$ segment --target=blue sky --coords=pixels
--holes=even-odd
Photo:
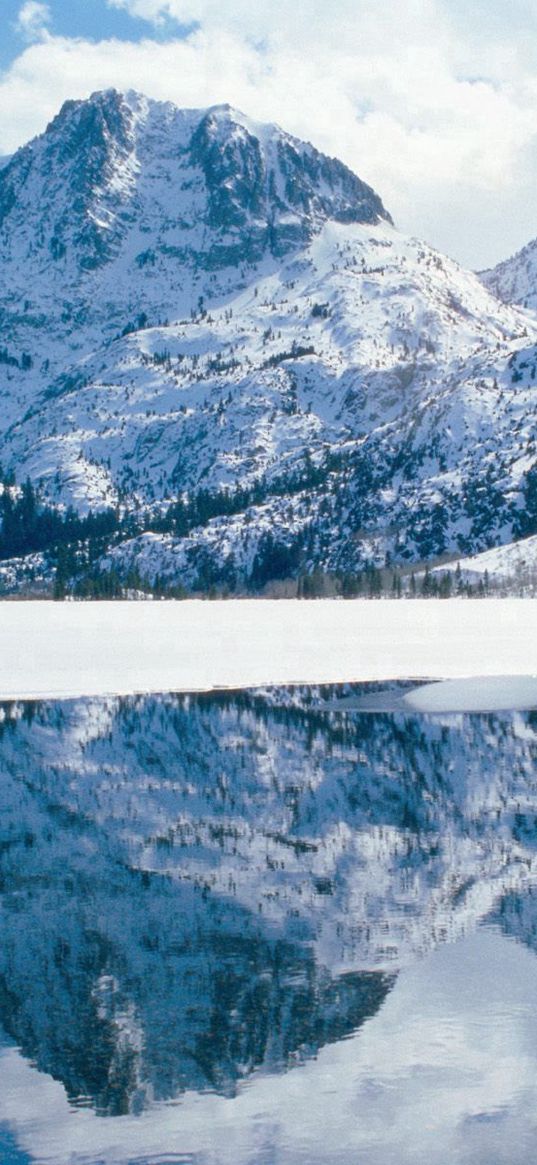
[[[48,5],[52,15],[51,28],[55,34],[67,37],[87,37],[97,40],[109,37],[118,37],[126,40],[139,37],[143,30],[147,31],[147,23],[139,18],[134,18],[125,11],[110,8],[104,0],[53,0]],[[0,67],[5,68],[19,55],[25,46],[25,38],[17,28],[17,16],[22,6],[20,0],[2,0],[2,35],[0,41]]]
[[[155,39],[162,42],[170,38],[171,33],[175,38],[184,34],[178,21],[165,20],[159,27],[154,22],[132,14],[128,10],[110,6],[106,0],[49,0],[47,5],[51,16],[49,27],[53,35],[69,38],[86,38],[97,42],[111,38],[117,38],[126,42],[140,40],[150,32]],[[25,37],[17,26],[17,17],[23,6],[21,0],[2,0],[0,51],[0,68],[4,69],[12,63],[25,46]],[[190,31],[187,25],[184,32]]]
[[[487,267],[537,235],[537,6],[533,0],[412,0],[220,0],[0,0],[0,154],[8,154],[44,128],[66,98],[83,98],[99,87],[137,88],[153,97],[196,108],[227,100],[259,120],[274,121],[343,160],[377,189],[400,227],[431,242],[469,266]]]

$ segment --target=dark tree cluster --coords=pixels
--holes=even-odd
[[[251,506],[262,502],[264,495],[262,486],[258,484],[249,488],[221,489],[213,491],[201,489],[187,497],[179,498],[170,505],[162,515],[148,519],[149,525],[146,527],[156,532],[169,533],[177,537],[183,537],[193,529],[207,525],[209,521],[217,517],[227,517],[243,512]]]
[[[20,368],[23,371],[29,371],[33,366],[33,361],[31,355],[26,352],[22,352],[20,359],[14,356],[4,347],[0,349],[0,363],[7,366]]]
[[[5,483],[0,499],[0,559],[4,560],[41,551],[48,551],[59,545],[79,542],[108,540],[119,529],[119,516],[116,510],[110,509],[80,517],[73,508],[62,511],[47,505],[41,501],[29,478],[19,490],[15,489],[12,477],[11,484]]]
[[[519,537],[525,537],[537,533],[537,462],[535,462],[528,471],[525,476],[523,491],[523,504],[522,508],[518,513],[515,520],[516,534]]]

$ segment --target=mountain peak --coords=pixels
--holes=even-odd
[[[20,150],[0,173],[0,231],[5,224],[4,245],[11,246],[19,233],[29,256],[70,265],[74,273],[102,267],[119,254],[135,221],[146,236],[157,236],[139,251],[180,256],[182,261],[213,270],[244,262],[257,263],[268,253],[279,257],[307,243],[326,221],[365,223],[391,221],[378,195],[344,165],[271,125],[260,125],[226,103],[203,110],[182,110],[170,103],[151,100],[133,90],[125,93],[110,89],[95,92],[88,99],[66,102],[42,135]],[[27,229],[37,206],[41,207],[39,237],[31,240]]]
[[[46,128],[45,135],[60,132],[71,123],[83,120],[86,124],[97,112],[104,118],[116,117],[127,112],[130,106],[126,95],[115,89],[111,88],[106,90],[99,90],[92,93],[88,99],[70,99],[65,101],[58,112]]]

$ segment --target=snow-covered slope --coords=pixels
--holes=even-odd
[[[534,595],[537,591],[537,534],[532,536],[488,550],[476,555],[459,559],[458,569],[463,580],[471,583],[487,578],[498,585],[506,584],[513,589],[515,587],[523,593]],[[437,567],[431,572],[436,575],[441,575],[445,568]]]
[[[537,341],[537,324],[530,314],[499,303],[476,278],[426,245],[397,233],[378,196],[342,165],[272,126],[261,126],[226,106],[195,112],[112,91],[67,104],[42,136],[17,153],[0,175],[0,260],[2,267],[0,385],[4,421],[0,439],[1,463],[41,483],[52,501],[84,508],[121,504],[132,510],[163,511],[185,493],[232,491],[235,503],[190,524],[188,534],[173,521],[114,552],[107,564],[193,585],[270,574],[268,534],[284,545],[289,570],[352,569],[371,559],[426,558],[449,550],[471,552],[511,538],[525,504],[526,473],[535,460],[535,375],[514,376],[513,354]]]
[[[533,239],[513,256],[499,263],[496,267],[481,272],[480,277],[485,286],[504,303],[518,305],[535,310],[537,306],[537,240]]]

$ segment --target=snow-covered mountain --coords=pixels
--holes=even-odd
[[[282,257],[305,244],[328,218],[341,222],[374,222],[389,218],[378,197],[343,166],[272,127],[257,126],[228,107],[185,111],[132,94],[108,91],[81,102],[67,102],[44,134],[16,153],[0,178],[0,237],[6,318],[14,355],[21,361],[24,336],[33,356],[49,362],[37,382],[57,368],[64,372],[70,359],[116,337],[118,330],[177,318],[199,309],[200,299],[234,292],[245,277],[240,270],[271,258],[275,266]]]
[[[68,102],[43,135],[18,152],[0,172],[0,318],[1,464],[21,478],[29,474],[54,504],[73,505],[80,511],[120,505],[132,513],[145,513],[142,536],[128,539],[125,531],[103,565],[194,585],[326,568],[351,571],[370,561],[424,559],[445,553],[471,553],[527,532],[527,474],[536,459],[535,371],[517,352],[537,342],[537,321],[531,313],[501,303],[471,274],[427,245],[399,234],[375,192],[342,165],[273,126],[262,126],[226,106],[196,112],[109,90],[81,102]],[[173,506],[179,498],[190,506],[190,521],[178,520]],[[211,505],[191,505],[200,491],[213,496]]]
[[[533,239],[513,256],[499,263],[496,267],[481,272],[480,277],[485,286],[502,301],[507,304],[517,305],[534,310],[537,308],[537,240]]]

